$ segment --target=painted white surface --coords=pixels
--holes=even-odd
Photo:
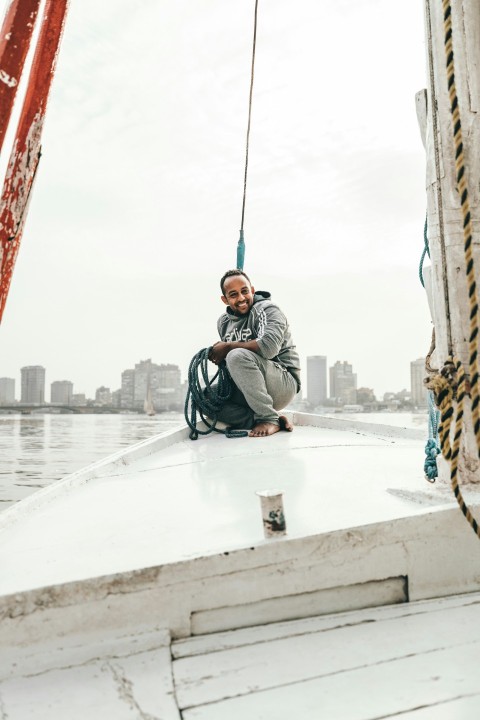
[[[82,664],[71,664],[68,655],[63,658],[63,664],[40,673],[36,672],[0,682],[0,693],[2,717],[12,720],[26,720],[31,717],[40,720],[72,719],[81,720],[88,718],[103,720],[131,720],[161,718],[165,720],[181,720],[174,697],[170,665],[170,648],[165,647],[138,653],[133,643],[129,648],[130,654],[122,656],[106,655]]]
[[[97,635],[140,637],[162,627],[177,639],[200,632],[296,618],[390,602],[421,599],[480,590],[480,559],[478,541],[445,490],[427,485],[423,478],[423,442],[393,429],[370,428],[353,422],[342,432],[343,422],[330,419],[328,428],[321,428],[322,419],[294,415],[300,426],[291,434],[279,433],[267,439],[228,440],[218,435],[193,443],[174,433],[166,444],[161,438],[94,466],[15,508],[1,531],[0,642],[6,667],[0,676],[9,676],[8,659],[27,647],[31,658],[42,658],[52,641],[59,648],[70,638],[79,638],[95,647]],[[258,477],[262,486],[284,489],[288,535],[282,539],[264,540],[258,501]],[[165,446],[159,453],[152,452],[157,441]]]
[[[215,648],[216,635],[204,639],[209,648],[206,653],[173,661],[173,671],[178,704],[184,718],[216,720],[221,718],[259,720],[272,717],[288,720],[294,717],[336,720],[371,720],[383,717],[411,716],[413,720],[418,708],[429,709],[418,718],[455,718],[464,716],[447,713],[473,711],[476,717],[480,708],[480,689],[476,659],[480,645],[480,595],[475,595],[450,604],[441,601],[343,614],[323,619],[324,627],[311,628],[306,621],[268,628],[270,639],[261,636],[265,628],[259,628],[256,642],[254,629],[237,631],[231,647],[226,649],[227,635],[221,635]],[[321,619],[309,621],[311,626]],[[287,627],[289,634],[282,638]]]
[[[306,634],[323,632],[355,624],[394,620],[399,618],[427,614],[433,610],[437,612],[443,610],[448,611],[479,602],[478,593],[471,593],[435,599],[407,603],[325,615],[294,621],[265,624],[264,625],[176,640],[172,645],[172,658],[177,659],[237,648],[282,639],[290,638]]]
[[[175,661],[174,672],[177,698],[181,708],[212,703],[224,698],[250,694],[253,682],[257,692],[318,678],[330,676],[368,666],[399,661],[409,655],[420,655],[472,644],[478,652],[480,641],[480,603],[463,607],[425,614],[404,616],[367,623],[361,622],[312,633],[225,650]]]
[[[306,618],[316,615],[398,603],[408,602],[408,582],[404,576],[372,581],[368,581],[305,592],[289,592],[289,582],[285,582],[285,595],[220,607],[216,605],[212,608],[191,612],[191,634],[202,635],[209,633],[216,633],[229,628],[243,628],[252,625],[259,626],[263,624],[292,619]],[[257,581],[262,582],[261,571]]]
[[[279,433],[266,439],[243,438],[231,440],[217,434],[195,442],[185,440],[127,463],[123,461],[96,466],[96,470],[60,491],[50,490],[36,508],[34,499],[23,514],[18,507],[13,520],[6,518],[0,545],[0,594],[6,594],[43,586],[175,562],[183,559],[265,543],[256,490],[277,487],[283,490],[288,539],[418,514],[424,507],[389,490],[409,491],[412,497],[431,488],[423,479],[424,441],[352,430],[328,429],[306,426],[296,428],[293,433]],[[438,504],[445,502],[439,494]]]
[[[0,709],[7,720],[55,720],[91,718],[95,720],[176,720],[183,719],[220,720],[266,720],[273,717],[282,719],[375,720],[384,716],[413,720],[464,720],[479,716],[480,698],[477,657],[480,645],[480,593],[337,614],[198,637],[169,644],[168,636],[159,631],[115,640],[105,632],[97,634],[96,647],[89,636],[65,639],[64,647],[46,643],[41,661],[36,663],[30,648],[19,648],[7,678],[0,679]]]
[[[182,714],[184,720],[245,720],[265,720],[273,716],[278,720],[290,720],[294,716],[309,720],[316,720],[319,716],[335,720],[374,720],[387,717],[403,717],[403,713],[424,706],[430,706],[431,718],[435,718],[436,706],[462,696],[476,695],[476,715],[480,707],[480,699],[477,673],[473,670],[478,652],[478,644],[438,650],[409,658],[405,657],[373,666],[363,667],[265,691],[185,710]],[[255,690],[255,679],[252,678],[252,690]],[[367,632],[362,642],[368,643]]]

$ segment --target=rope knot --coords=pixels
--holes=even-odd
[[[448,379],[444,376],[440,374],[435,375],[435,376],[424,379],[424,384],[427,389],[433,392],[436,406],[440,408],[445,401],[446,398],[453,399],[453,389]]]
[[[452,400],[456,399],[459,382],[458,377],[458,364],[449,356],[446,360],[440,372],[424,379],[424,383],[425,387],[433,392],[435,399],[435,403],[440,409],[447,404],[450,404]]]

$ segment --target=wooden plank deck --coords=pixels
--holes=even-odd
[[[93,638],[86,633],[83,637],[65,638],[63,647],[54,642],[45,643],[42,648],[24,648],[11,657],[9,672],[6,676],[0,671],[0,717],[4,720],[105,720],[133,720],[142,719],[181,720],[174,694],[171,667],[171,658],[168,633],[152,631],[141,636],[119,638],[105,631],[103,638],[97,633]]]
[[[479,715],[480,707],[480,673],[477,660],[480,649],[480,594],[360,611],[236,631],[181,641],[173,645],[173,670],[177,701],[184,720],[263,719],[289,720],[293,717],[332,720],[376,720],[380,718],[400,717],[421,720],[445,718],[456,720]]]
[[[134,720],[141,717],[150,720],[293,720],[380,720],[385,717],[412,720],[468,720],[479,715],[480,706],[480,673],[477,665],[480,647],[480,592],[435,600],[372,608],[189,638],[169,644],[168,634],[157,631],[138,636],[94,638],[80,637],[67,639],[64,646],[44,644],[41,656],[35,657],[28,648],[19,651],[8,675],[0,679],[0,716],[12,720],[84,720]]]

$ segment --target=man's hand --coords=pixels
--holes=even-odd
[[[209,354],[209,360],[215,364],[220,365],[227,355],[231,348],[230,343],[224,342],[218,342],[213,345],[211,350]]]
[[[243,348],[255,353],[260,352],[256,338],[255,340],[245,341],[217,342],[213,345],[209,355],[209,360],[219,366],[223,360],[224,361],[227,355],[232,349]]]

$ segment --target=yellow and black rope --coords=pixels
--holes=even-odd
[[[464,401],[465,395],[465,374],[461,362],[456,360],[456,368],[458,376],[457,381],[457,410],[455,420],[454,436],[450,463],[451,473],[451,484],[458,504],[462,512],[471,526],[476,535],[480,538],[480,530],[477,522],[473,516],[464,499],[458,483],[458,457],[460,449],[460,443],[462,431]]]

